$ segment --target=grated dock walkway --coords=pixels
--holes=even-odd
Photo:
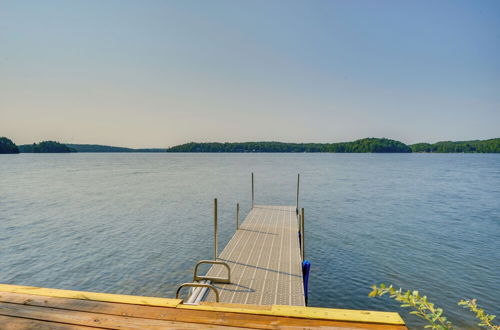
[[[299,239],[298,233],[299,229],[295,206],[277,206],[255,205],[220,255],[218,259],[227,262],[231,269],[231,284],[214,284],[220,294],[220,302],[225,303],[265,305],[288,305],[305,306]],[[213,265],[208,272],[207,276],[225,276],[225,269],[219,265]],[[214,293],[210,292],[204,301],[215,301]]]

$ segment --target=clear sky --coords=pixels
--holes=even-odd
[[[0,135],[9,137],[19,144],[51,139],[70,143],[93,143],[134,147],[163,147],[191,141],[244,141],[337,142],[366,137],[387,137],[410,143],[425,141],[477,139],[500,137],[500,0],[400,1],[291,1],[256,0],[240,1],[100,1],[0,1]]]

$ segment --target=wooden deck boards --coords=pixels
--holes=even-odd
[[[299,229],[297,221],[296,210],[294,206],[274,206],[256,205],[250,212],[240,227],[217,259],[227,262],[231,269],[231,284],[215,284],[220,293],[220,302],[227,303],[265,305],[291,305],[304,306],[305,302],[302,275],[300,250],[298,233]],[[208,271],[207,276],[221,276],[225,275],[225,269],[221,266],[215,265]],[[214,293],[209,293],[205,301],[215,301]]]
[[[311,308],[301,310],[304,315],[288,317],[279,314],[278,309],[273,313],[276,306],[255,306],[247,305],[249,310],[242,310],[242,305],[203,303],[199,306],[185,305],[180,304],[175,307],[166,307],[150,306],[133,303],[121,303],[69,298],[55,297],[34,294],[0,291],[0,329],[58,329],[62,330],[73,329],[203,329],[217,328],[230,329],[236,328],[274,329],[319,328],[344,329],[393,329],[402,330],[407,329],[402,321],[398,321],[397,313],[339,310],[331,310],[334,316],[329,319],[325,319],[325,309],[320,309],[318,316],[314,317],[318,312],[308,313]],[[354,317],[365,321],[344,321],[349,313],[358,314]],[[85,297],[86,293],[82,292],[80,296]],[[37,292],[37,288],[33,288],[32,292]],[[376,323],[369,322],[370,317]],[[341,319],[337,321],[335,314]]]

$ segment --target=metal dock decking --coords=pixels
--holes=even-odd
[[[227,303],[267,305],[292,305],[305,306],[302,272],[302,261],[299,242],[299,228],[295,206],[273,206],[255,205],[242,224],[220,255],[217,259],[227,263],[231,269],[231,283],[213,285],[220,291],[220,302]],[[206,276],[222,277],[227,270],[222,265],[213,265]],[[207,297],[206,301],[215,301],[215,296],[212,291]]]

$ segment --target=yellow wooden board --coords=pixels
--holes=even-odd
[[[359,322],[380,323],[389,324],[404,325],[405,323],[398,313],[392,312],[369,311],[361,310],[335,309],[312,307],[287,306],[279,305],[273,305],[272,308],[273,315],[280,315],[294,317],[317,319],[322,319],[344,321],[354,321]]]
[[[99,301],[145,305],[167,307],[175,307],[181,303],[182,299],[175,299],[155,297],[151,297],[127,295],[91,292],[67,290],[24,286],[4,284],[0,284],[0,291],[38,295],[63,298],[68,298]]]
[[[243,308],[240,304],[235,308],[230,307],[230,304],[222,304],[218,307],[216,302],[209,305],[185,305],[181,304],[176,307],[178,308],[196,310],[227,312],[263,315],[281,316],[313,319],[317,319],[341,321],[361,322],[400,325],[404,325],[405,323],[398,313],[392,312],[386,312],[342,309],[333,309],[312,307],[292,306],[272,305],[270,310],[262,309]]]
[[[0,284],[0,291],[16,293],[20,293],[52,297],[78,299],[108,302],[165,307],[173,307],[183,309],[251,314],[292,317],[300,318],[373,323],[401,325],[405,324],[399,313],[389,312],[370,311],[309,307],[295,306],[273,305],[265,309],[249,305],[248,308],[241,304],[214,303],[198,305],[183,305],[181,299],[175,299],[114,294],[78,291],[24,286],[4,284]]]

